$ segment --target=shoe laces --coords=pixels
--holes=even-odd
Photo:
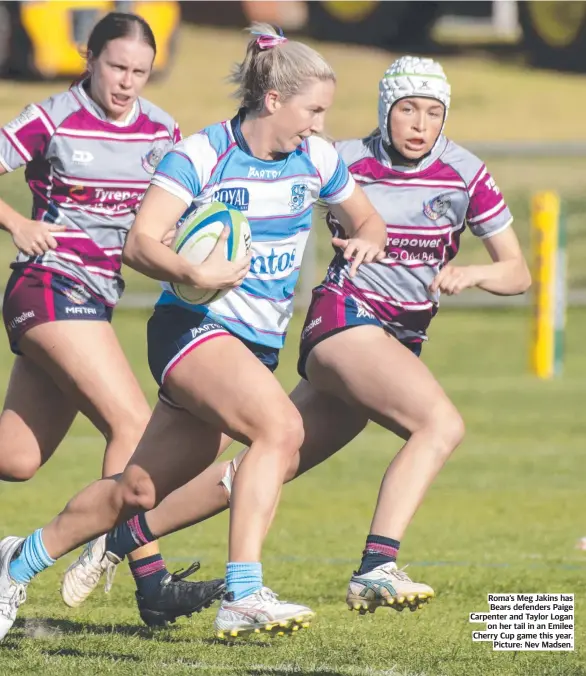
[[[277,594],[267,587],[263,587],[257,592],[257,596],[260,600],[267,601],[273,603],[286,603],[278,600],[278,594]]]
[[[101,559],[97,560],[92,557],[92,547],[93,543],[88,543],[84,549],[80,558],[80,562],[86,571],[86,575],[93,586],[98,584],[103,573],[106,579],[104,588],[105,594],[111,591],[116,570],[116,564],[109,559],[105,551]]]
[[[195,561],[186,569],[180,569],[170,574],[170,582],[178,583],[182,581],[196,572],[200,569],[200,561]]]
[[[79,561],[84,567],[91,562],[92,558],[91,553],[92,544],[90,541],[84,548],[80,557],[79,556]]]
[[[15,588],[13,592],[6,602],[0,604],[0,614],[10,619],[16,609],[26,601],[26,585],[19,583],[14,583]]]
[[[409,576],[405,571],[409,564],[407,564],[400,569],[396,568],[386,571],[394,577],[401,581],[406,582],[413,582]]]
[[[105,570],[105,580],[104,591],[106,594],[110,593],[113,585],[114,579],[116,573],[117,565],[108,559],[107,564]]]

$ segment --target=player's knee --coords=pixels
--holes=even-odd
[[[435,407],[428,422],[429,427],[431,428],[438,452],[444,456],[449,456],[459,445],[462,441],[465,435],[465,425],[461,415],[452,403],[447,399],[442,403]]]
[[[148,423],[150,416],[150,410],[136,409],[130,407],[123,410],[119,410],[115,418],[106,422],[103,434],[108,442],[114,441],[125,444],[134,451],[144,432]]]
[[[24,482],[32,479],[40,467],[40,458],[16,452],[0,459],[0,480],[12,482]]]
[[[130,466],[124,473],[119,483],[119,497],[121,505],[121,509],[130,510],[148,511],[156,506],[156,490],[154,484],[149,476],[142,470],[134,466]]]
[[[287,455],[292,455],[298,452],[304,441],[304,428],[301,416],[295,407],[290,407],[281,412],[267,417],[264,428],[261,434],[261,438],[272,448]]]

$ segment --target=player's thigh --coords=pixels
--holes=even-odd
[[[173,401],[234,438],[247,443],[262,438],[271,442],[299,447],[302,440],[302,424],[297,410],[271,371],[238,339],[229,335],[220,335],[201,344],[183,357],[166,376],[163,387]]]
[[[360,405],[347,403],[337,396],[324,392],[319,391],[306,380],[301,380],[290,394],[291,400],[301,415],[304,431],[304,440],[299,452],[299,462],[297,474],[302,473],[322,462],[340,450],[362,432],[368,423],[368,413]]]
[[[216,459],[231,442],[220,430],[183,409],[172,407],[162,402],[158,402],[136,450],[125,469],[121,483],[124,490],[138,493],[151,490],[152,504],[157,504],[168,494],[188,482],[200,473]],[[150,488],[145,489],[145,482]]]
[[[31,328],[20,341],[20,347],[23,353],[50,376],[61,389],[66,392],[79,408],[107,438],[127,432],[138,440],[150,416],[150,408],[124,354],[112,327],[107,321],[68,320],[47,323]]]
[[[310,382],[319,390],[338,395],[350,404],[358,404],[367,410],[370,418],[386,426],[393,425],[412,433],[427,425],[430,420],[456,411],[442,388],[426,366],[408,348],[376,326],[358,326],[328,337],[313,348],[307,360],[307,372]]]
[[[50,458],[68,431],[77,413],[77,407],[74,401],[58,387],[52,378],[41,368],[25,357],[15,357],[2,412],[0,416],[0,475],[19,480],[28,479]]]

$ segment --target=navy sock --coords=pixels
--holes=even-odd
[[[140,513],[130,519],[126,522],[119,525],[109,532],[106,539],[106,550],[113,553],[122,559],[128,554],[145,545],[157,539],[150,530],[146,522],[145,513]]]
[[[156,553],[156,555],[145,557],[139,560],[130,562],[130,568],[136,584],[138,593],[143,597],[147,597],[156,594],[162,580],[167,573],[166,567],[161,555]]]
[[[369,534],[366,541],[366,545],[363,552],[361,564],[357,574],[361,575],[370,572],[375,568],[385,563],[391,562],[395,562],[400,545],[399,541],[381,536]]]

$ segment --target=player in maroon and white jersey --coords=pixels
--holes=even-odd
[[[110,323],[114,308],[122,293],[121,254],[126,235],[159,160],[181,137],[173,117],[140,96],[149,78],[157,47],[150,26],[136,14],[110,13],[95,26],[88,42],[87,72],[75,86],[38,104],[30,104],[17,118],[0,129],[0,175],[25,166],[25,176],[33,198],[32,216],[28,219],[0,199],[0,226],[10,233],[19,252],[4,295],[3,316],[11,347],[16,356],[0,422],[0,480],[26,481],[53,455],[80,410],[106,438],[103,477],[122,473],[150,418],[150,409],[124,355]],[[141,615],[147,623],[156,623],[199,610],[222,592],[223,581],[188,583],[168,573],[155,542],[134,554],[131,566],[138,587],[137,598]],[[67,605],[76,606],[84,599],[85,586],[64,584],[62,594]]]

